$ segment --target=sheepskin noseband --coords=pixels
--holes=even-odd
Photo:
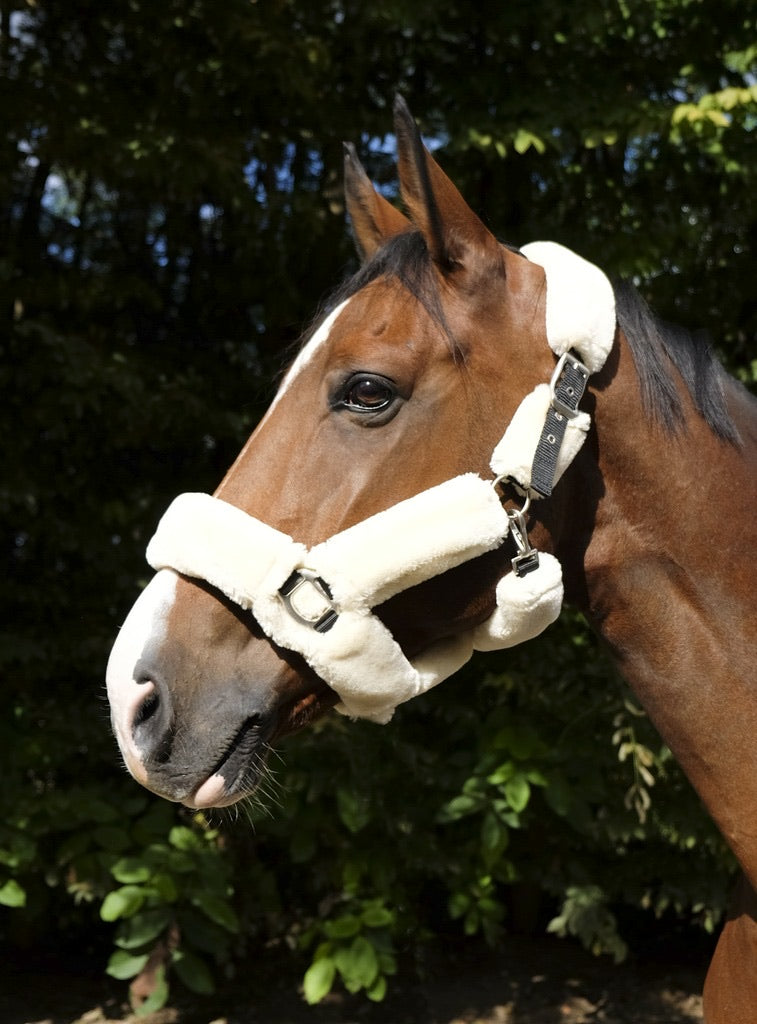
[[[387,723],[397,705],[429,689],[461,668],[474,651],[506,648],[536,636],[558,617],[563,600],[561,564],[551,554],[534,552],[528,543],[522,516],[504,511],[495,485],[503,476],[514,480],[528,497],[544,497],[533,481],[537,474],[555,483],[579,451],[589,426],[589,416],[568,406],[556,382],[567,359],[572,359],[583,378],[601,368],[611,347],[615,329],[614,299],[610,284],[599,269],[555,243],[535,243],[522,249],[527,258],[544,266],[547,279],[547,338],[560,363],[551,384],[540,385],[522,401],[491,459],[494,482],[467,473],[422,492],[335,535],[310,550],[287,535],[219,499],[201,493],[177,496],[163,517],[146,551],[153,569],[168,568],[211,584],[240,606],[251,611],[268,637],[277,645],[298,652],[341,699],[337,709],[350,716]],[[499,547],[511,531],[527,564],[513,560],[514,570],[503,577],[496,589],[497,608],[490,618],[474,630],[439,641],[410,661],[372,609],[396,594]],[[556,450],[540,468],[540,450],[552,443]],[[556,419],[559,429],[547,425]]]

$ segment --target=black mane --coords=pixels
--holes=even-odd
[[[672,371],[677,371],[690,394],[696,408],[717,437],[738,444],[738,433],[728,413],[723,392],[725,372],[713,354],[705,332],[692,333],[682,327],[665,323],[654,316],[636,289],[626,282],[616,281],[614,287],[618,323],[630,345],[640,382],[643,406],[647,415],[655,419],[671,434],[685,426],[684,410]],[[334,308],[372,282],[383,277],[396,280],[415,297],[444,332],[454,353],[460,350],[445,318],[438,287],[438,277],[421,232],[408,231],[391,239],[329,298],[326,311]],[[518,252],[517,248],[508,245],[511,251]],[[323,310],[314,323],[322,319]]]
[[[646,413],[660,422],[669,433],[674,433],[685,425],[684,411],[671,370],[671,366],[678,372],[698,411],[716,436],[735,444],[739,442],[738,432],[727,410],[723,389],[727,375],[713,353],[710,340],[705,332],[691,332],[682,327],[664,322],[656,318],[636,289],[626,282],[614,282],[618,325],[628,340],[634,359],[641,387],[642,400]]]

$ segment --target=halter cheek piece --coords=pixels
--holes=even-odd
[[[147,559],[154,569],[166,568],[207,581],[243,608],[250,610],[268,637],[278,646],[298,652],[341,699],[337,709],[348,715],[387,723],[397,705],[426,691],[455,672],[469,659],[473,651],[507,648],[538,635],[559,616],[563,596],[561,565],[551,554],[535,552],[528,539],[525,516],[530,500],[547,496],[580,449],[591,419],[577,408],[590,374],[600,370],[612,345],[615,331],[614,297],[609,281],[599,269],[556,243],[541,242],[522,248],[523,255],[544,267],[547,276],[546,321],[548,342],[559,359],[551,383],[539,385],[523,400],[492,455],[493,482],[465,473],[390,507],[310,549],[236,507],[205,494],[182,494],[169,507],[147,549]],[[410,661],[372,610],[394,595],[499,547],[510,534],[517,548],[512,570],[496,585],[497,608],[488,620],[473,630],[438,642]],[[526,496],[523,509],[508,512],[502,506],[497,487],[504,478],[513,481]]]

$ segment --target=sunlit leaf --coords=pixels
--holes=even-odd
[[[26,892],[15,879],[9,879],[0,886],[0,904],[9,907],[22,907],[26,905]]]
[[[313,962],[306,972],[303,981],[303,990],[305,999],[308,1004],[313,1005],[321,1001],[331,989],[336,973],[336,966],[333,960],[329,958],[322,958]]]
[[[106,969],[107,973],[113,977],[122,980],[128,979],[136,976],[143,968],[147,962],[149,955],[148,953],[138,954],[131,954],[123,950],[118,949],[112,954],[108,962]]]

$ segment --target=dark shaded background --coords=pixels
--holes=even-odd
[[[536,930],[555,917],[589,944],[620,954],[623,913],[673,913],[711,928],[722,909],[729,862],[686,784],[575,617],[510,657],[481,660],[384,729],[331,722],[289,744],[269,808],[247,811],[254,824],[206,821],[147,798],[122,772],[109,732],[103,678],[109,645],[148,571],[142,553],[160,513],[176,492],[213,489],[272,395],[274,374],[322,298],[354,264],[341,195],[341,140],[354,140],[373,178],[394,195],[390,101],[404,93],[439,159],[494,232],[518,244],[544,236],[568,244],[612,273],[632,277],[664,317],[709,330],[728,367],[749,382],[755,375],[755,234],[757,230],[755,19],[742,2],[652,0],[628,5],[601,0],[474,6],[460,2],[343,3],[338,0],[182,0],[63,4],[3,0],[0,4],[0,288],[3,464],[0,510],[6,565],[2,585],[0,756],[0,935],[11,962],[46,963],[70,956],[105,965],[113,945],[137,959],[177,928],[187,959],[170,977],[206,985],[273,944],[301,958],[303,972],[321,941],[354,951],[357,936],[385,955],[375,977],[389,976],[392,956],[436,934],[481,932],[493,943],[523,915]],[[507,762],[527,781],[519,796],[488,779]],[[131,885],[140,892],[133,902],[102,913],[104,897]]]

